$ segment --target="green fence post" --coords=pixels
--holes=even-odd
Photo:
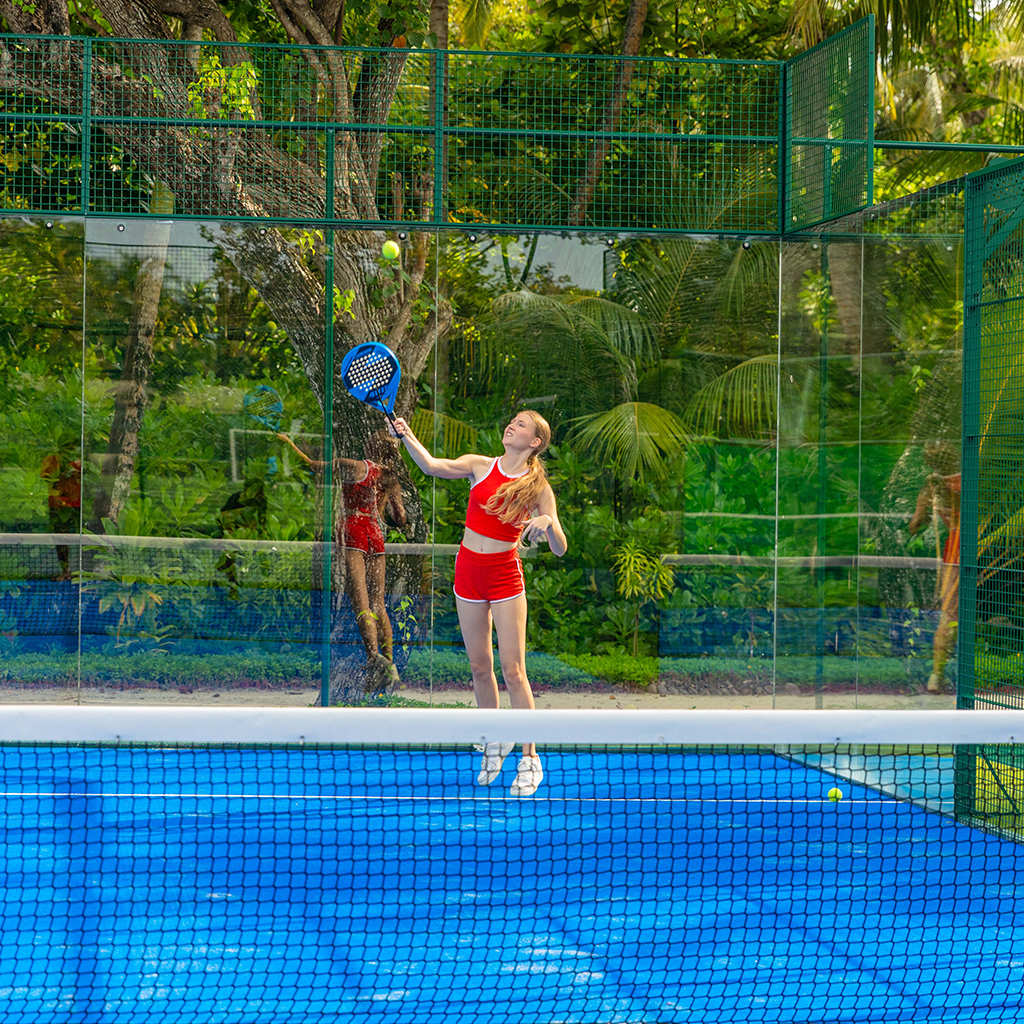
[[[434,117],[434,194],[432,217],[433,224],[440,227],[444,222],[444,215],[446,152],[446,133],[444,124],[446,81],[447,51],[436,50],[434,54],[435,64]]]
[[[964,283],[962,379],[961,526],[961,546],[959,562],[957,708],[974,708],[975,684],[975,644],[977,585],[977,545],[981,363],[981,295],[984,260],[984,192],[978,181],[968,178],[965,184]]]
[[[83,42],[82,116],[81,171],[81,188],[80,201],[82,215],[88,214],[90,203],[91,125],[91,80],[93,45],[92,39],[87,37]]]
[[[822,708],[825,688],[824,671],[825,622],[825,586],[827,574],[824,562],[828,537],[826,516],[828,507],[828,451],[827,446],[828,424],[828,406],[827,402],[830,342],[827,310],[832,300],[832,286],[829,268],[829,243],[824,239],[821,244],[821,264],[822,278],[825,285],[823,314],[819,342],[819,392],[816,507],[817,519],[817,555],[819,562],[814,574],[817,605],[815,636],[815,708]]]
[[[324,330],[325,336],[324,359],[324,484],[323,521],[324,553],[321,586],[322,613],[321,654],[321,707],[328,708],[330,698],[331,638],[333,617],[332,569],[333,543],[333,381],[334,365],[333,352],[334,330],[334,229],[325,226],[325,274],[324,283],[325,295]],[[329,223],[334,217],[334,166],[335,132],[333,128],[326,131],[325,176],[325,216]]]
[[[868,63],[869,70],[868,81],[867,120],[866,183],[866,202],[868,206],[873,205],[873,174],[874,152],[875,100],[875,77],[876,57],[875,34],[875,18],[874,14],[867,15]]]
[[[789,171],[789,104],[787,87],[788,79],[788,65],[781,62],[778,72],[778,123],[777,218],[777,231],[781,234],[787,231],[787,221],[789,214],[788,189]]]

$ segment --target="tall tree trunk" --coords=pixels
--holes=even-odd
[[[121,378],[115,391],[115,405],[107,452],[102,465],[100,486],[94,504],[92,529],[102,533],[102,520],[107,519],[116,523],[131,493],[131,484],[139,451],[139,437],[147,402],[147,386],[154,353],[153,344],[171,231],[170,222],[147,221],[143,257],[136,275],[131,319],[125,344]],[[164,187],[155,200],[168,215],[173,212],[173,196]]]
[[[827,243],[828,263],[828,275],[832,297],[835,302],[839,330],[832,335],[842,335],[842,350],[847,354],[856,357],[860,350],[863,319],[862,314],[863,281],[862,264],[863,242],[837,242]]]
[[[605,137],[596,141],[592,150],[585,170],[578,183],[575,196],[568,220],[569,225],[578,226],[583,224],[603,169],[604,161],[611,147],[611,141]],[[635,62],[631,59],[620,61],[615,77],[608,106],[600,130],[604,132],[614,132],[634,74]],[[622,53],[625,58],[637,57],[648,8],[648,0],[630,0],[622,44]]]

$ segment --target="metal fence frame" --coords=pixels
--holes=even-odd
[[[94,143],[103,136],[118,137],[126,152],[148,132],[178,137],[201,135],[226,148],[257,135],[315,148],[324,166],[316,171],[324,198],[318,207],[243,212],[219,201],[211,187],[208,204],[178,201],[173,217],[243,222],[314,223],[323,227],[441,228],[462,225],[485,230],[596,230],[779,235],[854,212],[871,202],[874,19],[870,17],[790,61],[679,60],[543,54],[203,43],[75,37],[0,37],[0,42],[47,80],[32,110],[11,102],[11,60],[0,73],[0,142],[49,126],[69,140],[64,166],[79,169],[77,183],[68,184],[66,201],[35,205],[12,201],[0,166],[0,215],[169,216],[165,205],[148,193],[132,209],[101,193]],[[309,65],[365,67],[372,58],[380,67],[390,60],[409,73],[417,101],[380,116],[334,118],[339,111],[297,102],[287,118],[256,104],[244,112],[216,98],[211,112],[194,98],[205,89],[227,95],[234,69],[279,66],[292,59],[309,80]],[[412,141],[430,182],[418,216],[382,204],[379,218],[336,208],[347,171],[336,157],[342,138]],[[607,198],[626,188],[651,202],[627,223],[611,209],[576,224],[564,206],[536,204],[537,183],[514,178],[524,169],[502,159],[513,148],[562,150],[566,182],[583,182],[585,157],[600,164],[594,175]],[[512,209],[469,212],[450,209],[458,149],[468,150],[491,194],[512,183]],[[480,83],[505,66],[511,83],[518,83],[516,69],[542,69],[538,91],[503,106]],[[447,95],[480,86],[476,124],[453,118]],[[135,109],[111,109],[111,78],[138,85]],[[692,213],[659,223],[659,210],[689,190]],[[828,197],[815,220],[794,212],[810,191]],[[532,114],[538,99],[565,118],[543,126]],[[808,153],[822,154],[809,181],[803,167]],[[709,184],[708,166],[719,169],[720,181]],[[556,181],[544,194],[549,200],[565,183]],[[214,71],[198,74],[200,55]],[[673,162],[687,173],[678,176],[667,166]],[[632,179],[621,171],[632,157]],[[667,82],[664,100],[654,87]]]
[[[1024,670],[1018,644],[1000,634],[997,620],[1024,583],[1024,540],[1018,523],[1024,503],[1024,486],[1019,471],[1024,434],[1020,427],[1019,409],[1024,401],[1024,376],[1019,367],[1024,349],[1024,161],[1017,160],[976,172],[965,179],[963,430],[957,708],[966,709],[1019,708],[1024,705]],[[957,815],[989,829],[1019,838],[1024,828],[1024,760],[1019,746],[975,746],[957,751],[956,772]],[[1016,645],[1016,655],[999,648]]]

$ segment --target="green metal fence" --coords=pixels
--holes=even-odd
[[[783,221],[786,231],[800,230],[866,207],[872,200],[874,100],[874,20],[871,16],[791,60],[785,67],[785,165],[788,174],[782,190],[785,206]]]
[[[963,708],[1024,708],[1024,648],[1021,624],[1024,620],[1024,367],[1024,161],[1015,161],[968,176],[965,183],[964,413],[961,564],[960,568],[958,705]],[[958,765],[958,797],[962,812],[1015,831],[1024,829],[1024,761],[1000,748],[979,748],[961,756]]]
[[[461,223],[493,228],[554,228],[771,233],[848,213],[864,205],[870,195],[872,27],[869,19],[787,65],[779,62],[630,59],[565,55],[358,49],[52,37],[0,37],[0,213],[137,215],[358,225],[437,226]]]

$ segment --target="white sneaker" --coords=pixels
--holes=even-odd
[[[510,789],[510,795],[514,797],[533,795],[541,783],[544,775],[539,757],[535,755],[521,757],[518,767],[517,775]]]
[[[492,742],[485,745],[476,745],[476,749],[483,753],[480,770],[477,780],[478,785],[489,785],[499,776],[504,759],[514,748],[514,743],[506,743]]]

